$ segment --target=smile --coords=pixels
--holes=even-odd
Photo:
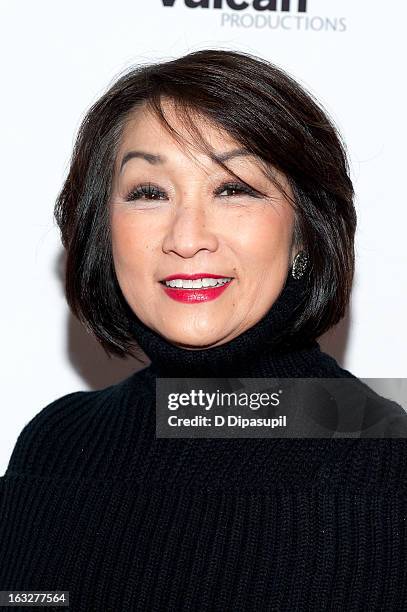
[[[231,280],[231,277],[220,278],[202,277],[204,278],[190,279],[185,279],[181,278],[163,281],[166,285],[173,288],[196,289],[207,288],[221,286],[225,284]]]

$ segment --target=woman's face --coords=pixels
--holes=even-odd
[[[294,254],[291,249],[295,211],[267,177],[255,157],[240,153],[224,162],[244,181],[254,188],[253,192],[241,192],[234,177],[204,153],[190,145],[179,145],[151,112],[143,106],[125,126],[117,157],[110,211],[114,265],[118,281],[127,303],[141,321],[177,346],[193,349],[214,346],[228,342],[252,326],[266,314],[281,292]],[[197,124],[216,156],[222,156],[242,148],[235,140],[203,119],[196,119]],[[174,288],[167,288],[162,281],[170,275],[178,279],[184,275],[197,275],[203,279],[213,275],[232,280],[219,289],[205,286],[219,281],[209,280],[189,289],[176,280]],[[164,108],[168,121],[188,140],[188,135],[167,101]],[[289,193],[289,188],[282,175],[277,175]]]

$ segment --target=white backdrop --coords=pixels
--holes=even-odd
[[[37,413],[55,398],[76,390],[100,388],[124,378],[141,366],[132,361],[110,360],[70,314],[64,299],[62,280],[63,252],[52,214],[55,199],[66,172],[76,130],[86,110],[124,68],[134,63],[171,59],[190,51],[210,47],[247,51],[264,57],[280,65],[316,94],[340,128],[350,151],[359,223],[356,246],[357,271],[348,315],[336,328],[321,339],[322,348],[334,355],[343,366],[359,377],[407,378],[406,196],[406,142],[405,27],[407,11],[406,0],[307,0],[304,12],[298,12],[298,0],[285,3],[291,10],[282,12],[282,0],[277,0],[276,10],[259,10],[273,5],[267,0],[226,0],[102,0],[38,1],[1,0],[0,37],[2,65],[1,129],[2,211],[1,235],[2,283],[1,319],[2,331],[2,382],[0,475],[4,472],[19,431]]]

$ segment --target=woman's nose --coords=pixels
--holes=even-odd
[[[193,257],[195,253],[202,249],[213,251],[217,249],[218,243],[216,228],[204,203],[187,203],[178,206],[174,214],[169,223],[164,239],[162,247],[165,253],[174,252],[182,257]]]

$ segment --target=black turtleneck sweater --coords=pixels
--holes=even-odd
[[[407,571],[406,550],[407,516],[406,491],[407,446],[406,439],[251,439],[164,439],[155,437],[155,383],[157,377],[292,377],[355,378],[314,342],[276,346],[274,339],[289,326],[305,284],[290,277],[280,297],[262,320],[232,341],[209,349],[191,350],[176,347],[134,318],[133,333],[152,364],[117,384],[95,391],[78,391],[59,398],[41,410],[20,432],[5,475],[0,480],[0,590],[69,591],[71,612],[238,611],[399,611],[407,609]]]

